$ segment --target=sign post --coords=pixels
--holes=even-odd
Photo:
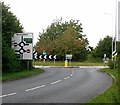
[[[21,61],[22,60],[27,60],[27,69],[29,69],[29,60],[33,60],[33,33],[18,33],[14,34],[14,36],[12,38],[12,47],[17,55],[19,60]]]
[[[67,60],[68,61],[69,59],[70,65],[71,66],[72,54],[66,54],[66,57],[65,64]]]
[[[56,58],[57,59],[55,54],[54,57],[54,65],[55,63]]]
[[[12,47],[17,55],[18,55],[20,60],[32,60],[33,58],[33,33],[16,33],[12,38]]]
[[[45,51],[43,51],[44,60],[44,64],[45,64],[45,60],[48,58],[46,58],[47,56]]]

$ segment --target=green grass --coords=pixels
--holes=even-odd
[[[115,103],[117,105],[119,102],[120,104],[120,100],[118,96],[119,95],[120,95],[118,91],[118,87],[120,87],[120,83],[118,81],[120,78],[120,76],[118,76],[118,70],[116,69],[102,69],[101,71],[109,73],[113,75],[116,79],[116,80],[110,88],[102,94],[95,98],[89,101],[88,103],[107,103],[111,104]]]
[[[45,70],[41,69],[33,69],[31,70],[26,70],[18,72],[8,73],[4,73],[2,74],[2,78],[0,77],[1,80],[4,81],[14,80],[23,78],[31,76],[36,75],[43,72]]]
[[[95,62],[97,63],[89,62],[72,62],[70,63],[69,61],[68,65],[71,66],[107,66],[107,64],[105,64],[102,62]],[[64,66],[65,64],[65,62],[63,61],[56,61],[54,64],[54,61],[46,61],[45,63],[42,61],[36,61],[32,63],[34,64],[32,65],[38,65],[51,66]]]

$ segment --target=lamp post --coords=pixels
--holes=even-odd
[[[116,54],[114,59],[113,58],[113,52],[117,53],[115,52],[117,52],[117,38],[116,40],[118,33],[118,25],[117,27],[118,23],[118,0],[115,0],[115,24],[114,22],[115,26],[115,29],[114,27],[115,31],[115,35],[114,36],[116,37],[113,37],[113,16],[114,15],[106,13],[104,14],[111,15],[112,17],[112,62],[114,60],[114,67],[115,69],[116,56]],[[114,44],[114,42],[115,42],[115,43]]]
[[[106,15],[110,15],[112,18],[112,54],[111,55],[113,54],[114,48],[114,43],[113,30],[113,15],[108,13],[103,13]],[[112,59],[113,62],[113,56],[111,56]]]
[[[117,27],[118,21],[118,0],[116,0],[115,9],[115,52],[117,52],[117,38],[116,40],[118,33],[118,25]],[[116,58],[115,56],[115,60],[116,62]]]

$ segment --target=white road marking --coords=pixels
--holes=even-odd
[[[45,87],[45,85],[40,85],[42,86],[38,86],[33,88],[31,88],[24,91],[29,91],[34,90],[40,88]]]
[[[72,77],[74,74],[74,70],[70,76]]]
[[[57,81],[51,83],[51,84],[55,84],[59,82],[61,82],[61,80],[57,80]]]
[[[17,94],[18,93],[9,93],[11,94],[1,95],[0,98],[10,96]]]
[[[73,76],[75,72],[73,71],[71,75],[71,78]]]
[[[65,78],[63,79],[67,79],[71,77],[69,76]]]
[[[39,88],[45,87],[47,85],[40,85],[42,86],[33,87],[35,88],[30,88],[25,90],[27,93],[27,91],[31,91]],[[10,96],[18,94],[14,92],[14,93],[7,94],[3,95],[0,96],[0,98]],[[63,79],[67,79],[73,76],[75,72],[73,70],[72,74],[69,74],[71,75]],[[58,80],[56,81],[51,83],[52,85],[58,83],[62,81],[63,80]]]

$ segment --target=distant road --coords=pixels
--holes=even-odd
[[[100,69],[96,68],[44,68],[45,70],[45,72],[39,75],[31,77],[13,81],[3,83],[3,94],[0,98],[2,98],[3,103],[84,103],[90,99],[102,93],[112,85],[112,78],[108,75],[105,73],[99,72],[98,70]]]

